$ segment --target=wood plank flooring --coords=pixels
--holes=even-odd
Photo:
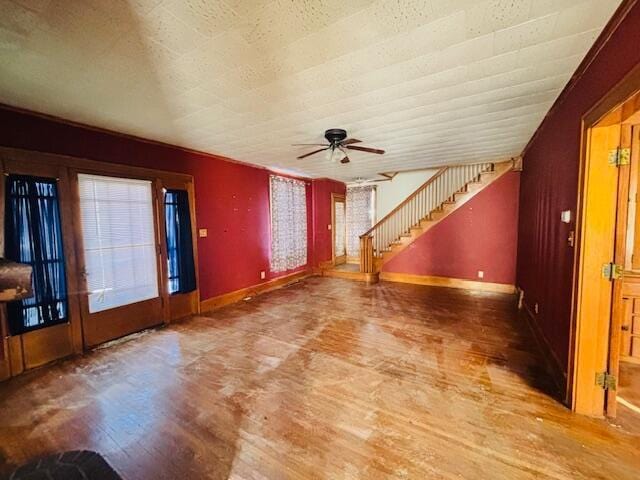
[[[340,279],[313,277],[297,284],[124,342],[0,383],[0,473],[37,456],[61,450],[88,449],[100,452],[125,479],[492,479],[637,479],[640,471],[640,436],[608,422],[574,415],[549,395],[551,383],[543,373],[524,320],[518,317],[512,296],[382,282],[372,286]]]

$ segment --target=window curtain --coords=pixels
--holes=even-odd
[[[8,175],[6,184],[5,213],[5,254],[8,259],[32,265],[33,271],[33,296],[22,300],[8,303],[7,307],[11,334],[14,335],[60,323],[66,322],[68,309],[66,277],[58,194],[56,180],[18,175]]]
[[[194,260],[188,192],[184,190],[167,190],[165,194],[165,212],[166,238],[168,257],[168,289],[170,294],[191,292],[196,289],[196,280]]]
[[[359,237],[373,226],[374,222],[374,214],[375,186],[370,185],[366,186],[348,187],[346,195],[346,221],[347,243],[347,256],[351,257],[355,257],[359,256],[360,250],[360,242]]]
[[[306,189],[305,182],[280,176],[272,175],[270,179],[271,236],[271,271],[278,272],[293,269],[307,264],[307,220]]]

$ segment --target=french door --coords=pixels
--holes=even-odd
[[[345,196],[343,195],[332,194],[331,200],[332,204],[332,229],[333,233],[332,237],[333,241],[332,256],[334,265],[338,265],[346,263],[346,208]]]
[[[152,180],[109,176],[78,172],[76,176],[78,196],[76,217],[78,225],[79,257],[81,276],[84,280],[84,289],[80,294],[85,346],[91,346],[163,323],[166,289],[161,285],[162,269],[160,262],[162,250],[160,239],[162,233],[158,210],[158,189]]]
[[[4,255],[15,261],[30,264],[33,270],[32,283],[34,295],[23,300],[0,306],[0,367],[0,379],[8,377],[82,350],[78,303],[72,293],[76,288],[74,242],[70,234],[72,222],[69,208],[71,195],[66,171],[58,166],[44,163],[33,162],[16,155],[4,153],[0,163],[0,169],[4,174],[0,180],[0,231],[0,256]]]

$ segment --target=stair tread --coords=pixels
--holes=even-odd
[[[430,227],[448,217],[459,205],[464,203],[474,196],[477,192],[483,189],[508,170],[506,162],[497,164],[490,163],[485,170],[475,170],[472,178],[458,189],[452,193],[450,197],[444,200],[413,225],[408,227],[408,231],[401,233],[396,233],[397,237],[382,249],[376,249],[374,255],[378,261],[380,266],[384,264],[388,258],[403,250],[416,239],[426,232]],[[411,205],[411,209],[419,208],[421,204]]]

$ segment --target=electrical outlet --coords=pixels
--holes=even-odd
[[[537,302],[534,304],[534,308],[535,314],[538,314],[539,312],[539,306]]]
[[[260,274],[260,278],[264,280],[266,278],[266,274],[265,271],[261,271]]]
[[[200,238],[204,238],[208,236],[208,231],[206,228],[202,228],[198,230],[199,236]]]
[[[484,277],[484,271],[480,271],[482,270],[478,271],[478,278],[483,279]]]

